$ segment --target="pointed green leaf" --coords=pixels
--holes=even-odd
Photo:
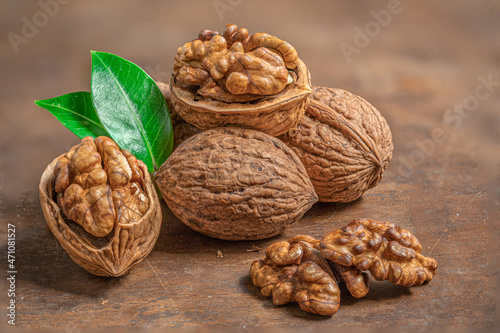
[[[93,106],[90,93],[88,92],[75,92],[60,96],[55,98],[35,101],[35,104],[50,111],[60,122],[81,139],[87,136],[97,137],[100,136],[110,136],[103,126],[98,117]]]
[[[147,165],[151,173],[160,167],[173,150],[173,132],[170,118],[164,97],[152,78],[141,68],[129,61],[109,53],[92,51],[92,70],[91,89],[94,106],[103,125],[120,147],[128,150]]]

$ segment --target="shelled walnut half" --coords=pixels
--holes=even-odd
[[[250,275],[254,285],[260,288],[263,296],[270,297],[275,305],[281,305],[291,302],[297,302],[302,310],[322,315],[331,315],[338,311],[340,304],[340,291],[334,276],[328,264],[315,245],[318,241],[308,236],[297,236],[289,240],[273,244],[266,249],[266,258],[254,261],[250,269]]]
[[[121,276],[127,274],[130,269],[147,256],[152,249],[158,237],[162,218],[158,199],[146,166],[127,151],[119,149],[118,145],[111,139],[106,137],[99,137],[94,140],[87,136],[67,153],[60,156],[47,166],[42,176],[39,188],[40,201],[46,221],[51,231],[72,259],[79,265],[93,274],[103,276]]]
[[[256,33],[250,36],[247,29],[228,23],[222,35],[213,30],[202,30],[196,40],[187,43],[178,49],[173,68],[174,74],[170,82],[172,100],[176,110],[183,119],[201,129],[206,129],[229,125],[235,125],[252,128],[274,135],[285,133],[299,122],[303,116],[308,103],[307,97],[311,91],[310,76],[305,64],[299,59],[297,52],[291,44],[267,33]]]
[[[438,266],[435,259],[428,257],[424,257],[421,253],[422,247],[419,242],[409,231],[401,229],[398,225],[387,222],[380,222],[368,219],[359,219],[351,222],[346,226],[328,234],[321,240],[320,251],[325,258],[345,267],[354,267],[362,271],[368,270],[375,280],[384,280],[407,287],[420,285],[434,277]]]

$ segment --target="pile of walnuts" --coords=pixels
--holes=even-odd
[[[289,225],[299,220],[315,202],[349,202],[357,199],[368,189],[378,184],[392,156],[392,136],[386,121],[372,105],[360,97],[341,89],[311,87],[309,73],[294,47],[285,41],[265,33],[248,34],[248,30],[229,23],[222,34],[211,30],[202,30],[197,39],[179,48],[174,61],[174,74],[169,84],[158,83],[170,107],[173,124],[176,149],[156,174],[156,180],[166,202],[174,214],[192,229],[212,237],[230,240],[255,240],[278,235]]]
[[[229,23],[222,34],[211,30],[202,30],[196,39],[180,47],[174,60],[173,76],[168,84],[158,82],[169,107],[174,130],[175,150],[155,174],[157,184],[167,205],[179,219],[194,230],[212,237],[228,240],[255,240],[270,237],[283,232],[287,226],[297,221],[317,202],[347,202],[357,199],[368,189],[378,184],[392,155],[392,136],[386,121],[372,105],[360,97],[340,89],[312,87],[309,71],[292,44],[266,33],[249,34],[247,29]],[[55,159],[45,170],[40,184],[40,197],[46,220],[51,230],[76,263],[95,275],[118,276],[125,274],[150,252],[158,236],[161,222],[160,206],[149,174],[144,164],[109,138],[100,137],[95,139],[88,137],[65,154]],[[305,241],[301,241],[298,247],[314,256]]]

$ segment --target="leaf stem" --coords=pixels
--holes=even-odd
[[[150,176],[154,187],[158,197],[161,202],[162,199],[162,195],[160,190],[157,184],[155,175],[156,173],[156,171],[152,172],[150,172]]]

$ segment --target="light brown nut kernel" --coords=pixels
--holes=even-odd
[[[313,92],[309,97],[310,103],[302,120],[296,127],[280,137],[285,142],[295,151],[304,164],[311,179],[321,202],[349,202],[357,199],[368,189],[377,185],[382,178],[384,172],[392,156],[393,145],[391,132],[385,120],[377,110],[369,103],[360,97],[341,89],[314,87]]]
[[[161,213],[159,203],[146,166],[127,151],[121,150],[114,141],[106,137],[98,137],[95,141],[90,137],[85,137],[79,145],[75,146],[67,153],[57,158],[47,167],[42,175],[39,190],[41,204],[47,224],[54,235],[75,262],[92,274],[104,276],[123,276],[150,252],[155,243],[159,233],[161,222]]]
[[[351,222],[347,226],[327,234],[320,243],[320,251],[325,258],[347,267],[353,266],[362,271],[369,270],[374,280],[387,280],[393,283],[408,287],[421,284],[432,279],[437,271],[437,263],[433,258],[425,257],[420,253],[422,247],[418,241],[409,231],[401,229],[398,225],[386,222],[380,222],[368,219],[359,219]]]
[[[204,131],[184,141],[159,169],[156,175],[157,183],[167,204],[175,215],[192,229],[212,237],[231,240],[260,239],[273,236],[280,233],[289,225],[300,219],[305,212],[315,203],[317,199],[309,179],[301,162],[291,150],[279,140],[264,133],[248,129],[233,127],[226,127]]]
[[[360,298],[364,297],[369,291],[369,278],[367,274],[363,272],[353,266],[348,267],[333,263],[334,267],[333,271],[338,273],[339,277],[339,280],[344,282],[349,292],[353,297]]]
[[[307,236],[297,236],[286,242],[279,242],[272,245],[266,250],[266,258],[254,261],[250,269],[250,274],[253,284],[261,289],[262,296],[271,297],[274,305],[281,305],[291,302],[297,302],[302,310],[326,316],[334,314],[340,306],[340,292],[333,274],[326,261],[315,246],[316,240]]]

